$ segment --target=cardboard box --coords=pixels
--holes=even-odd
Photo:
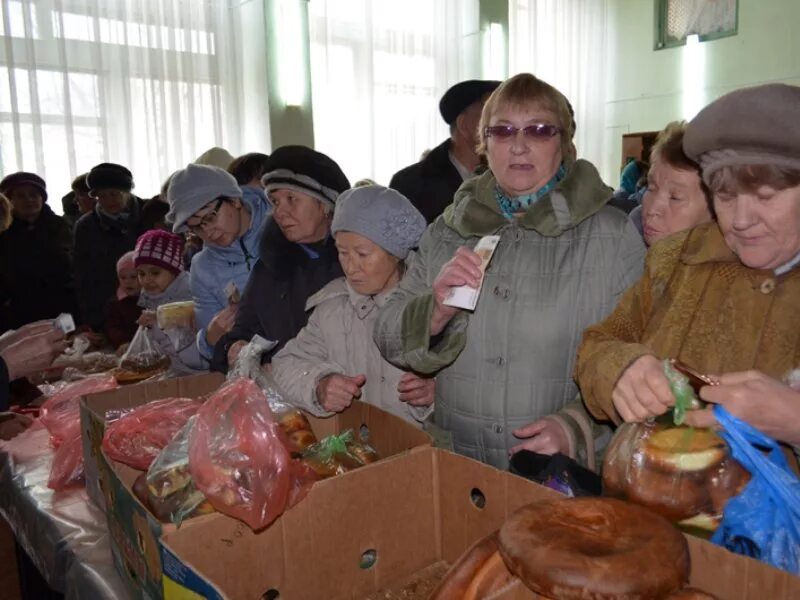
[[[557,496],[556,492],[464,457],[433,448],[418,448],[405,455],[316,484],[307,498],[285,514],[268,529],[256,534],[233,519],[218,515],[161,537],[165,600],[181,600],[200,597],[236,600],[265,598],[287,600],[401,597],[383,595],[417,573],[445,563],[453,563],[472,543],[500,527],[510,513],[527,503]],[[692,537],[688,537],[692,561],[692,584],[723,599],[784,600],[800,597],[800,579]],[[531,591],[516,589],[504,598],[537,598]],[[365,554],[376,558],[370,565],[364,563]]]
[[[159,382],[125,386],[117,389],[84,396],[80,401],[80,413],[86,489],[89,497],[98,507],[105,510],[105,492],[100,488],[102,484],[98,467],[98,458],[106,424],[105,416],[107,411],[113,410],[133,408],[154,400],[170,397],[198,397],[219,387],[225,379],[220,373],[215,373],[188,377],[171,379]]]
[[[113,558],[117,569],[135,597],[159,599],[162,595],[162,566],[158,542],[160,536],[178,531],[174,525],[161,523],[140,503],[130,489],[141,472],[110,460],[101,450],[97,456],[100,486],[105,498]],[[425,432],[397,417],[368,404],[354,402],[347,410],[330,418],[322,419],[307,414],[313,430],[319,439],[350,429],[368,436],[369,443],[384,457],[389,457],[416,447],[430,445],[432,439]],[[162,398],[179,395],[193,397],[205,395],[219,387],[221,377],[213,375],[202,375],[124,388],[86,398],[86,409],[96,421],[109,408],[122,408]],[[199,526],[210,523],[218,519],[231,520],[244,530],[251,531],[242,523],[219,514],[210,514],[184,521],[179,530],[194,531]],[[360,470],[370,469],[381,464],[377,462]]]

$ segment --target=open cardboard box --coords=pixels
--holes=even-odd
[[[217,514],[161,536],[165,600],[181,600],[200,597],[245,600],[362,599],[416,597],[391,594],[417,574],[429,572],[439,564],[439,575],[465,551],[475,541],[500,527],[510,513],[527,503],[559,496],[556,492],[516,476],[451,453],[427,447],[316,484],[307,498],[258,535],[236,520]],[[696,538],[688,537],[692,565],[691,584],[722,599],[787,600],[800,597],[800,579]],[[516,588],[504,600],[538,597],[534,593]]]
[[[132,485],[141,472],[111,460],[100,450],[96,453],[99,487],[106,504],[112,551],[116,568],[134,595],[143,598],[160,598],[162,594],[162,571],[158,540],[163,535],[175,532],[178,528],[171,524],[161,523],[141,504],[132,491]],[[427,433],[397,417],[370,405],[355,401],[346,411],[325,419],[307,415],[313,430],[319,439],[351,429],[365,437],[382,457],[389,457],[416,447],[430,445],[432,440]],[[133,407],[158,399],[177,396],[196,397],[205,395],[217,389],[224,380],[220,375],[202,375],[163,381],[157,383],[123,387],[109,392],[88,396],[82,400],[82,407],[90,424],[90,433],[99,434],[98,449],[102,436],[100,424],[107,410]],[[227,517],[217,514],[197,516],[184,522],[179,530],[192,530],[197,526]],[[361,467],[368,470],[381,463]],[[248,530],[247,526],[233,521]]]

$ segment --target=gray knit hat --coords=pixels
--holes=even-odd
[[[703,109],[688,125],[683,142],[684,153],[701,166],[704,180],[708,183],[711,174],[724,167],[750,165],[772,165],[800,170],[800,87],[783,84],[769,84],[737,90],[722,96]]]
[[[340,195],[337,201],[331,228],[332,235],[344,230],[364,236],[391,254],[401,259],[405,259],[411,249],[415,248],[426,228],[426,220],[406,197],[396,190],[377,185],[372,185],[350,189]]]
[[[177,233],[187,230],[186,221],[210,202],[220,197],[235,198],[242,198],[242,192],[235,179],[231,174],[218,167],[206,165],[189,164],[186,168],[178,171],[172,175],[168,185],[167,199],[170,206],[170,210],[166,217],[166,221],[172,224],[173,231]]]

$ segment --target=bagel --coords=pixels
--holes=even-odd
[[[611,498],[575,498],[540,502],[523,507],[511,516],[501,528],[498,536],[499,550],[509,570],[533,591],[546,597],[563,599],[626,600],[663,598],[683,587],[688,580],[690,562],[687,542],[678,530],[663,518],[641,507]]]
[[[429,600],[479,600],[489,598],[504,591],[508,591],[517,586],[524,590],[521,582],[509,572],[498,550],[497,531],[488,536],[479,540],[469,548],[449,570],[431,596]]]

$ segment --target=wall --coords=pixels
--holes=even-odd
[[[286,144],[314,145],[311,111],[310,70],[308,54],[307,0],[294,0],[301,16],[300,35],[292,40],[297,46],[292,49],[300,55],[299,61],[303,66],[302,80],[304,84],[303,102],[298,106],[287,106],[281,94],[278,56],[289,49],[279,49],[284,42],[276,25],[277,0],[243,0],[232,7],[237,12],[241,34],[236,42],[242,63],[248,65],[241,86],[241,100],[244,108],[243,147],[241,152],[258,151],[269,153],[273,149]]]
[[[771,82],[800,83],[800,37],[797,32],[800,21],[800,2],[796,0],[739,0],[738,34],[732,37],[701,43],[695,48],[684,47],[654,51],[655,0],[609,0],[609,13],[607,25],[609,40],[609,65],[606,113],[605,157],[602,165],[598,165],[606,181],[617,185],[621,154],[621,137],[623,133],[660,129],[671,120],[690,118],[705,104],[736,88]]]

